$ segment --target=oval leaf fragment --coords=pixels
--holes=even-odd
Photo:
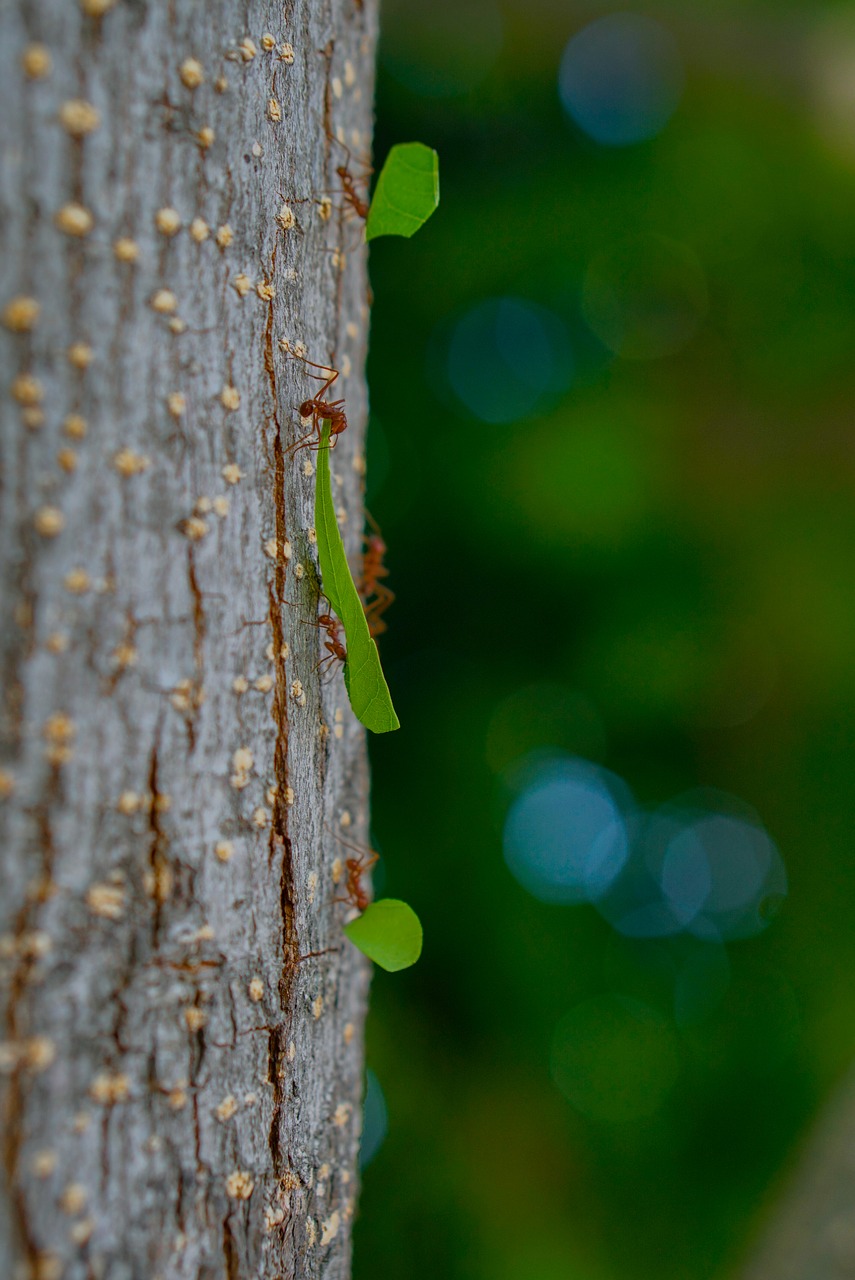
[[[371,203],[366,224],[366,241],[384,235],[412,236],[435,210],[439,202],[439,165],[436,151],[419,142],[395,145],[390,151],[380,173]]]
[[[354,713],[364,726],[375,733],[389,732],[400,727],[382,669],[376,644],[370,635],[361,600],[351,575],[336,516],[331,487],[329,457],[330,427],[324,421],[317,463],[315,517],[318,552],[323,591],[344,626],[347,654],[344,673],[345,684]]]
[[[407,903],[394,899],[381,899],[370,904],[362,914],[344,927],[344,932],[355,946],[378,965],[389,972],[399,971],[414,964],[421,954],[423,935],[422,926],[416,914]]]

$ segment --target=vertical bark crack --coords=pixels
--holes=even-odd
[[[284,1026],[281,1024],[268,1030],[268,1078],[272,1088],[273,1104],[273,1113],[268,1135],[268,1143],[275,1175],[280,1178],[284,1170],[280,1126],[282,1105],[284,1100],[285,1088],[283,1074],[284,1070],[286,1039]]]
[[[158,783],[158,749],[156,740],[150,758],[148,783],[149,787],[148,806],[150,880],[148,886],[153,903],[152,930],[152,945],[155,950],[158,946],[162,921],[162,908],[170,893],[172,877],[166,853],[167,841],[160,819],[162,801]]]
[[[269,303],[264,339],[264,363],[270,389],[274,468],[273,496],[278,553],[272,582],[269,586],[269,622],[272,635],[275,681],[271,713],[276,729],[273,766],[276,786],[273,799],[269,850],[271,862],[280,857],[280,906],[282,925],[282,961],[279,984],[279,998],[284,1020],[270,1031],[268,1045],[269,1074],[273,1092],[273,1110],[267,1139],[277,1177],[283,1170],[282,1134],[284,1086],[282,1075],[288,1032],[292,1019],[293,981],[299,959],[299,947],[295,919],[295,890],[292,846],[288,829],[288,687],[282,614],[285,601],[285,560],[281,552],[287,538],[287,524],[285,494],[285,454],[278,411],[278,391],[273,351],[273,299]],[[275,275],[276,253],[275,248],[271,257],[270,279]]]
[[[196,720],[204,693],[204,644],[206,632],[206,621],[203,604],[203,597],[197,579],[194,553],[192,545],[188,545],[187,551],[188,561],[188,582],[192,599],[194,634],[194,684],[189,697],[189,705],[186,721],[190,752],[194,751],[196,738]]]
[[[231,1226],[231,1212],[223,1219],[222,1240],[222,1249],[225,1266],[225,1274],[226,1280],[240,1280],[240,1264],[239,1253]]]

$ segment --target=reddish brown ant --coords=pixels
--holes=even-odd
[[[343,663],[347,660],[347,653],[345,647],[340,638],[342,627],[341,622],[330,614],[326,613],[319,615],[316,625],[326,632],[328,639],[324,642],[324,646],[328,651],[328,656],[321,659],[317,666],[318,670],[325,663],[337,659]]]
[[[375,853],[368,859],[363,856],[347,858],[345,864],[347,872],[346,883],[346,898],[339,900],[349,902],[360,911],[365,911],[370,902],[370,898],[361,881],[362,875],[370,869],[378,859],[379,855]]]
[[[327,128],[327,137],[344,151],[347,157],[347,163],[336,166],[336,173],[342,184],[343,193],[346,205],[350,207],[363,222],[367,219],[369,210],[369,202],[360,195],[357,186],[357,181],[351,171],[351,164],[356,164],[365,170],[365,176],[362,180],[367,188],[370,175],[373,171],[371,166],[355,158],[348,146]]]
[[[348,903],[360,911],[365,911],[371,900],[368,893],[362,884],[362,878],[379,859],[379,855],[375,850],[361,848],[345,840],[334,832],[336,839],[347,848],[354,851],[359,857],[350,857],[345,860],[346,877],[345,886],[345,896],[334,900]]]
[[[330,403],[325,397],[330,388],[340,375],[338,370],[330,366],[318,364],[302,357],[304,363],[323,370],[332,376],[325,379],[320,375],[308,374],[323,380],[324,384],[316,396],[312,397],[301,403],[298,411],[302,419],[311,418],[312,426],[309,432],[288,447],[288,452],[295,453],[304,447],[320,448],[324,421],[330,424],[330,437],[329,448],[334,448],[338,437],[349,426],[343,406],[345,402],[344,398]]]
[[[356,189],[355,181],[347,166],[342,165],[337,167],[336,172],[342,183],[346,203],[352,207],[358,216],[364,220],[368,218],[369,204],[360,197]]]
[[[362,577],[359,587],[359,593],[362,599],[370,634],[373,638],[386,631],[387,627],[381,616],[395,599],[395,594],[379,580],[388,576],[389,571],[383,562],[387,547],[379,528],[368,512],[365,512],[374,532],[366,537]]]
[[[328,652],[327,656],[321,658],[315,669],[319,669],[323,664],[337,659],[344,664],[347,657],[347,651],[341,640],[342,622],[328,611],[319,615],[315,621],[302,619],[305,625],[313,626],[326,633],[327,638],[324,642],[324,647]],[[285,603],[294,606],[292,601],[283,601]]]
[[[315,622],[303,620],[307,624],[326,632],[327,638],[324,642],[324,647],[328,652],[327,656],[320,659],[315,669],[319,669],[324,664],[336,659],[343,663],[346,661],[347,655],[346,649],[341,640],[342,625],[340,621],[328,612],[320,614]]]

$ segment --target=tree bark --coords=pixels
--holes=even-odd
[[[0,13],[0,95],[5,251],[0,262],[3,480],[2,484],[3,702],[0,782],[3,1184],[0,1200],[0,1274],[46,1280],[349,1276],[369,966],[342,936],[341,836],[365,841],[368,780],[363,732],[349,709],[339,668],[320,679],[317,568],[312,451],[286,452],[303,428],[296,409],[321,386],[295,354],[339,368],[350,424],[331,459],[349,553],[360,554],[368,287],[359,224],[346,218],[335,167],[370,147],[376,13],[374,0],[245,0],[7,0]]]
[[[809,1138],[785,1193],[774,1209],[747,1264],[741,1273],[742,1280],[851,1280],[855,1275],[855,1075],[850,1074],[832,1098]]]

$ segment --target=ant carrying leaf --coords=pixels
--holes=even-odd
[[[361,879],[380,856],[372,849],[350,843],[338,834],[333,832],[336,839],[356,855],[346,858],[346,896],[336,900],[348,903],[362,913],[344,926],[344,932],[353,944],[367,956],[387,971],[394,972],[411,966],[419,958],[422,948],[422,926],[414,911],[405,902],[395,899],[382,899],[372,902]]]
[[[319,561],[324,593],[343,624],[346,640],[346,659],[344,663],[344,677],[350,703],[358,719],[371,731],[379,733],[391,731],[400,727],[382,670],[376,643],[371,636],[358,591],[351,575],[337,520],[332,494],[329,463],[330,425],[326,420],[322,425],[316,475],[315,518]]]
[[[310,377],[319,378],[325,382],[317,395],[306,400],[300,404],[298,412],[302,419],[311,419],[311,430],[288,447],[288,451],[294,455],[302,448],[320,449],[322,426],[324,422],[329,424],[330,443],[326,447],[333,448],[339,436],[347,429],[348,423],[344,408],[344,398],[331,402],[325,399],[326,394],[340,375],[339,371],[329,366],[318,364],[302,356],[298,356],[304,363],[323,370],[332,376],[326,378],[319,374],[309,374]]]
[[[379,527],[366,510],[366,516],[374,531],[365,538],[365,548],[363,556],[363,571],[358,590],[362,599],[370,634],[373,639],[387,631],[387,625],[382,619],[382,615],[395,600],[395,593],[379,580],[388,576],[389,571],[384,562],[387,546],[383,538]]]
[[[373,849],[349,841],[325,824],[326,829],[336,841],[356,855],[345,858],[346,877],[345,882],[345,896],[337,898],[334,901],[347,903],[359,911],[364,911],[370,902],[370,898],[368,892],[362,883],[362,878],[379,860],[380,855]]]

